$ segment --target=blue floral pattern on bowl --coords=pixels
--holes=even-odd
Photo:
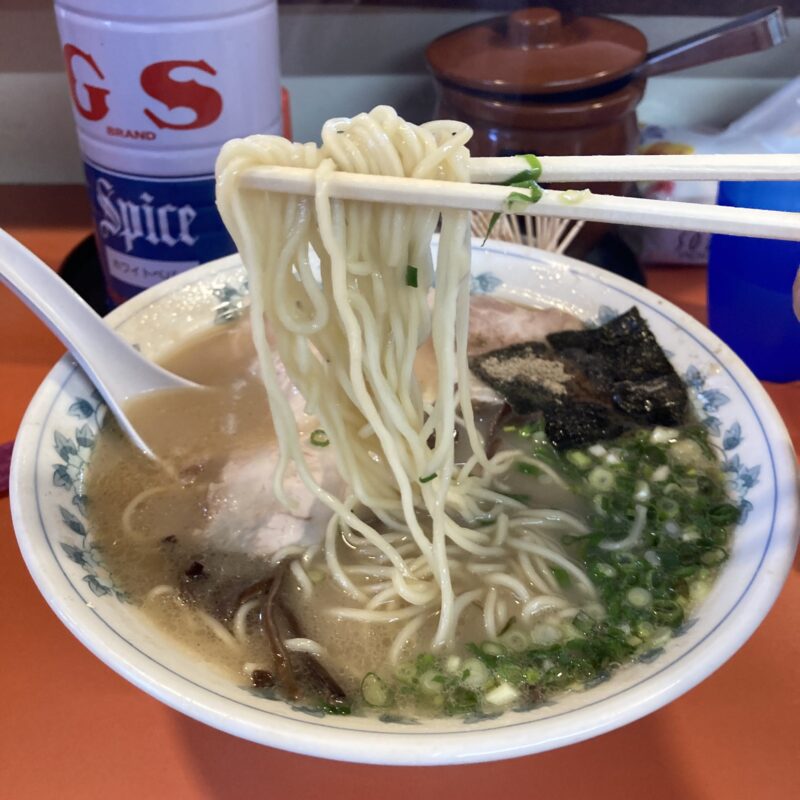
[[[72,432],[55,430],[53,447],[60,460],[53,467],[52,481],[54,486],[68,493],[71,509],[59,504],[61,520],[73,536],[58,543],[69,560],[82,567],[86,574],[83,580],[97,597],[111,595],[121,602],[127,601],[124,592],[118,589],[103,562],[101,550],[94,543],[88,526],[87,507],[89,500],[85,493],[85,474],[106,409],[104,402],[95,390],[88,398],[78,397],[70,403],[67,414],[79,421]]]

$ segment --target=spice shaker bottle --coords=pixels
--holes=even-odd
[[[196,265],[235,250],[214,203],[214,163],[220,147],[228,139],[255,133],[281,133],[281,106],[276,0],[138,0],[56,0],[55,9],[94,218],[96,240],[111,303],[119,303],[145,288]]]

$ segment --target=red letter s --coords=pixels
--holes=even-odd
[[[179,67],[193,67],[215,76],[217,71],[205,61],[188,61],[177,60],[158,62],[150,65],[142,71],[140,81],[145,92],[171,109],[182,107],[193,109],[196,118],[191,123],[177,124],[167,122],[148,109],[144,109],[144,113],[159,128],[166,128],[174,130],[186,130],[204,127],[214,122],[221,114],[223,105],[221,96],[218,92],[193,80],[187,81],[176,81],[170,75],[172,70]]]
[[[88,97],[89,107],[84,107],[79,100],[76,87],[76,79],[72,64],[74,58],[79,57],[89,66],[100,79],[106,79],[91,55],[70,44],[65,44],[63,51],[65,58],[71,96],[76,109],[84,118],[93,121],[97,121],[103,118],[108,112],[108,106],[106,100],[109,90],[87,84],[83,85]]]

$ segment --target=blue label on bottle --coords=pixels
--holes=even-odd
[[[85,166],[99,251],[105,274],[109,293],[114,301],[126,299],[148,287],[199,264],[235,252],[235,245],[226,230],[215,205],[215,184],[213,175],[196,176],[183,178],[160,178],[133,176],[108,170],[87,162]]]

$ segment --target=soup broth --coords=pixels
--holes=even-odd
[[[138,427],[159,445],[160,465],[137,452],[110,418],[99,437],[87,477],[92,532],[119,586],[156,624],[254,690],[336,713],[372,711],[415,714],[473,714],[534,705],[553,693],[583,687],[630,659],[659,649],[683,622],[725,558],[729,530],[739,513],[727,498],[716,458],[702,428],[691,421],[679,427],[631,425],[618,435],[590,445],[555,448],[540,413],[521,414],[483,384],[473,389],[476,420],[485,441],[497,452],[510,453],[475,506],[459,510],[463,547],[446,547],[457,622],[453,641],[433,651],[429,645],[439,619],[433,599],[426,607],[432,576],[422,557],[415,560],[402,590],[416,603],[409,607],[399,596],[389,557],[347,528],[326,533],[331,514],[291,472],[285,489],[295,505],[288,511],[275,497],[272,484],[279,453],[246,319],[217,328],[185,344],[162,362],[168,369],[213,389],[206,392],[180,391],[146,398],[130,411]],[[320,485],[338,497],[346,489],[325,434],[287,381],[284,388],[299,421],[304,451]],[[535,312],[489,300],[482,310],[496,329],[524,314],[525,340],[557,330],[579,331],[579,323],[556,312]],[[375,517],[374,525],[399,553],[415,553],[411,535],[394,530],[391,519]],[[430,392],[430,350],[422,349],[415,366],[425,392]],[[456,438],[456,470],[470,461],[469,443]],[[334,570],[321,545],[326,535],[335,543],[340,563]],[[499,343],[477,334],[470,339],[474,352],[490,350]],[[370,600],[357,604],[342,582],[353,579]],[[480,533],[486,524],[493,524],[491,541]],[[421,515],[419,525],[429,536],[431,524]],[[502,336],[520,337],[518,323]]]

